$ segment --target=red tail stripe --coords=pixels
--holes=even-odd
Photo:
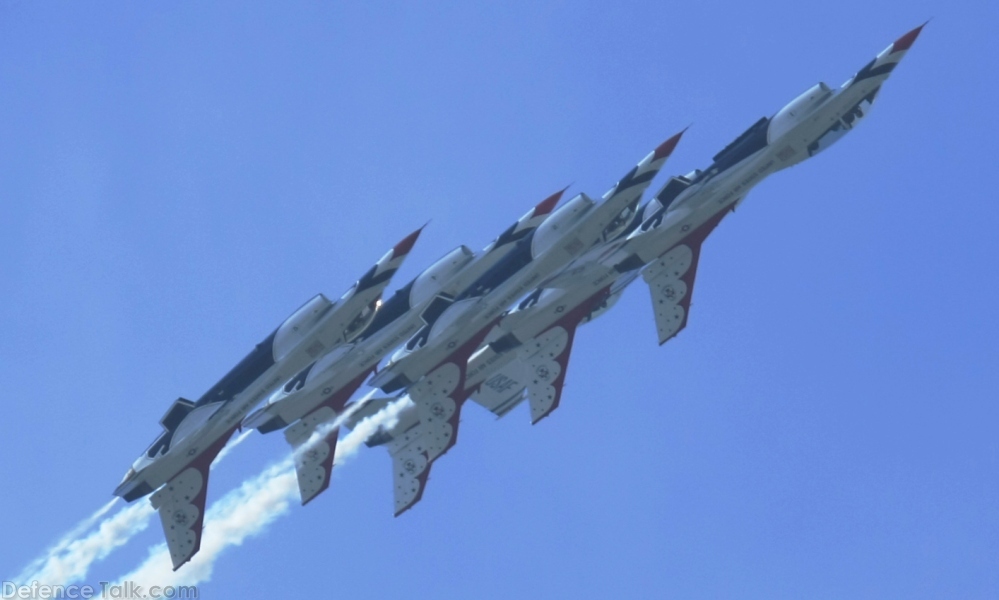
[[[551,212],[560,199],[567,188],[565,188],[553,194],[538,204],[536,206],[534,210],[534,216],[545,215]]]
[[[655,149],[653,160],[656,161],[670,156],[674,150],[686,129],[683,130],[664,142]]]
[[[894,42],[892,46],[892,53],[908,50],[917,38],[925,24],[925,23],[907,33]]]
[[[415,244],[423,228],[423,226],[409,235],[394,246],[393,251],[394,257],[397,257],[407,255],[411,250]]]

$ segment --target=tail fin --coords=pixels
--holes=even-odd
[[[483,255],[487,254],[516,242],[525,237],[542,223],[549,216],[567,188],[563,189],[547,197],[526,213],[485,248]]]
[[[376,286],[385,287],[402,264],[414,246],[425,225],[404,238],[391,249],[367,272],[357,281],[355,288],[355,294],[369,289]]]
[[[845,88],[873,78],[880,78],[879,83],[887,78],[908,51],[918,37],[926,23],[924,23],[899,38],[880,53],[843,86]]]

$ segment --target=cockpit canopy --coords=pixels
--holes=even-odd
[[[351,321],[344,330],[343,337],[344,342],[348,343],[354,340],[373,320],[382,303],[380,296],[370,301]]]
[[[532,245],[532,257],[538,257],[557,243],[574,224],[578,222],[581,216],[594,206],[595,202],[583,194],[579,194],[552,212],[544,222],[539,225],[534,234]]]
[[[820,82],[807,90],[784,107],[771,119],[767,137],[768,143],[772,143],[787,133],[797,125],[802,122],[829,98],[834,93],[827,84]]]
[[[275,361],[280,361],[290,353],[307,335],[318,323],[320,319],[334,304],[322,294],[317,294],[289,317],[275,332],[273,344],[273,357]]]
[[[409,301],[410,306],[416,306],[435,296],[448,281],[462,269],[471,262],[474,255],[466,246],[459,246],[438,260],[418,275],[413,281]]]

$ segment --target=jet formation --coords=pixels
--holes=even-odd
[[[558,408],[577,328],[610,310],[630,284],[640,278],[648,285],[660,345],[674,338],[687,324],[698,261],[704,240],[762,179],[823,152],[867,116],[884,83],[920,33],[922,25],[896,40],[839,88],[817,83],[770,117],[762,118],[718,153],[706,168],[668,178],[647,201],[642,198],[680,141],[682,131],[656,147],[597,200],[582,192],[560,204],[565,190],[550,195],[520,217],[477,254],[462,244],[441,258],[384,300],[383,294],[422,232],[414,231],[389,250],[335,302],[320,293],[301,306],[198,400],[177,399],[160,420],[162,431],[133,464],[114,493],[131,502],[147,495],[160,516],[175,570],[191,559],[200,547],[210,465],[238,429],[251,428],[265,434],[281,430],[291,446],[303,505],[328,489],[340,427],[352,428],[392,404],[398,411],[390,426],[382,425],[365,441],[368,446],[385,446],[392,458],[395,515],[403,514],[422,498],[432,465],[457,444],[461,410],[469,400],[502,418],[526,400],[534,424]],[[365,383],[372,389],[354,402],[349,401]]]

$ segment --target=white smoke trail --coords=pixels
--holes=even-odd
[[[129,581],[141,586],[194,585],[210,579],[215,562],[227,547],[241,545],[246,539],[262,532],[275,520],[286,513],[292,500],[297,497],[298,487],[292,454],[279,462],[269,466],[212,505],[206,512],[201,549],[188,564],[176,571],[172,571],[172,563],[166,545],[160,544],[151,548],[149,557],[133,571],[118,578],[118,582]],[[363,420],[337,445],[333,464],[340,466],[356,453],[365,441],[382,426],[392,426],[406,402],[396,400],[377,413]],[[341,424],[350,415],[346,413],[334,421],[320,428],[325,434]],[[302,447],[306,449],[322,436],[314,436]]]
[[[152,585],[191,585],[207,579],[211,576],[215,558],[228,546],[242,544],[245,538],[257,534],[271,522],[286,511],[298,488],[291,457],[287,458],[266,468],[259,474],[227,494],[208,509],[205,518],[201,548],[191,561],[175,573],[165,543],[151,547],[149,557],[135,570],[121,577],[119,581],[129,581],[148,588]]]
[[[66,585],[82,581],[92,565],[108,556],[112,551],[128,542],[134,536],[147,528],[150,518],[155,512],[146,500],[122,508],[99,523],[95,531],[89,531],[117,502],[115,498],[64,535],[40,556],[29,563],[13,581],[23,583],[35,581],[50,585]],[[252,432],[248,431],[242,433],[225,446],[212,464],[212,468]]]
[[[11,580],[18,582],[31,581],[26,579],[43,568],[48,558],[52,556],[57,556],[65,552],[70,545],[84,534],[117,503],[118,498],[114,498],[66,533],[60,539],[45,550],[43,554],[36,558],[23,569],[19,575]]]
[[[357,444],[363,443],[380,428],[391,429],[397,424],[399,413],[412,403],[407,394],[391,401],[376,413],[359,421],[344,440],[344,445],[355,436],[362,436]],[[366,404],[363,400],[350,406],[334,419],[318,425],[307,440],[295,449],[294,454],[297,458],[310,450],[330,433],[340,427],[352,417],[354,413],[363,408]],[[341,464],[335,461],[341,458],[341,451],[339,445],[334,458],[334,464]]]
[[[29,583],[36,580],[49,585],[65,585],[82,581],[92,564],[103,559],[115,549],[123,545],[136,534],[144,530],[148,526],[149,518],[154,512],[151,506],[145,501],[137,504],[125,507],[101,522],[97,529],[88,535],[68,542],[44,558],[33,561],[32,565],[38,564],[37,569],[26,568],[16,581],[23,583]]]
[[[228,442],[217,455],[210,466],[210,470],[215,468],[217,464],[223,460],[232,450],[240,444],[254,432],[249,429],[245,431],[242,431],[239,435]]]

